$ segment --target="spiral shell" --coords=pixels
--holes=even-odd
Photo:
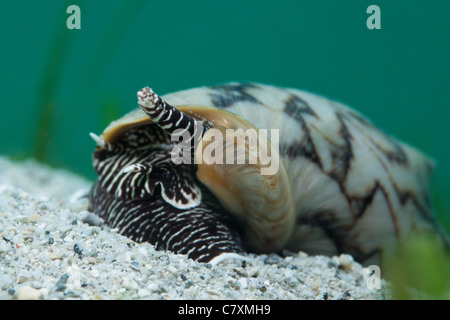
[[[418,150],[384,133],[359,113],[340,103],[303,91],[253,83],[229,83],[176,92],[160,97],[147,87],[138,92],[138,101],[140,108],[111,123],[100,137],[91,134],[98,145],[92,160],[99,177],[90,192],[90,209],[105,219],[106,223],[136,241],[148,241],[159,248],[183,254],[202,262],[218,262],[224,257],[235,257],[246,252],[278,252],[283,249],[329,255],[348,253],[364,264],[379,263],[386,251],[414,232],[441,232],[432,212],[428,186],[434,163]],[[257,137],[258,145],[268,144],[272,160],[279,157],[276,173],[264,175],[261,170],[268,167],[256,152],[255,163],[207,164],[200,159],[211,142],[213,132],[242,129],[240,139],[247,141],[246,150],[251,155],[245,129],[264,131],[265,135]],[[178,137],[189,133],[184,158],[193,162],[174,163],[173,159],[180,151]],[[272,129],[277,134],[276,141],[268,134]]]

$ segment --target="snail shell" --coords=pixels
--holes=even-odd
[[[247,252],[277,252],[283,249],[329,255],[348,253],[363,264],[378,263],[387,251],[413,232],[441,232],[432,213],[428,189],[433,163],[418,150],[385,134],[359,113],[342,104],[304,91],[252,83],[229,83],[217,86],[189,89],[160,97],[147,87],[138,92],[139,108],[110,124],[100,137],[90,134],[98,144],[93,156],[94,167],[99,177],[89,193],[90,208],[121,233],[139,242],[148,241],[158,248],[180,253],[202,262],[216,263],[225,258],[236,257]],[[238,130],[235,145],[242,141],[247,153],[244,163],[237,161],[236,152],[230,153],[232,162],[208,163],[202,157],[217,137],[217,132],[225,134],[229,129]],[[266,133],[255,137],[259,145],[265,145],[272,161],[279,160],[273,173],[263,174],[273,163],[264,163],[261,154],[252,150],[246,132],[250,129]],[[214,145],[215,156],[223,158],[230,143],[222,141],[219,148]],[[180,149],[180,136],[186,148]],[[174,158],[187,160],[175,164]]]

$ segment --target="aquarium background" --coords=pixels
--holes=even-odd
[[[160,94],[194,87],[232,81],[253,81],[308,90],[343,102],[357,109],[386,131],[422,150],[435,160],[436,167],[432,185],[432,193],[437,213],[446,230],[450,233],[450,145],[450,1],[389,1],[385,0],[327,1],[245,1],[240,0],[216,1],[23,1],[0,2],[0,29],[1,39],[0,62],[0,153],[17,159],[34,157],[43,162],[79,173],[91,179],[96,178],[90,161],[95,145],[88,132],[100,133],[109,122],[136,107],[136,92],[147,84]],[[367,7],[374,4],[381,8],[381,30],[370,30],[366,27]],[[81,30],[68,30],[66,8],[74,3],[81,8]]]

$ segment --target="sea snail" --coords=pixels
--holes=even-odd
[[[89,209],[104,219],[105,223],[137,242],[148,241],[158,248],[182,254],[201,262],[217,263],[224,259],[244,256],[246,252],[266,253],[286,250],[329,255],[348,253],[363,264],[378,263],[387,250],[413,232],[426,231],[441,232],[432,212],[428,188],[433,163],[419,151],[385,134],[359,113],[340,103],[303,91],[253,83],[230,83],[221,85],[184,90],[160,97],[147,87],[138,92],[138,108],[110,124],[100,136],[91,134],[97,145],[92,160],[98,177],[89,194]]]

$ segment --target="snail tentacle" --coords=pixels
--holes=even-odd
[[[205,132],[211,128],[211,126],[205,122],[194,118],[170,105],[155,93],[150,87],[146,87],[137,92],[138,104],[148,117],[162,129],[167,133],[171,135],[172,141],[178,140],[179,136],[183,136],[183,145],[189,147],[190,151],[190,158],[194,160],[194,152],[197,145],[202,138]]]

